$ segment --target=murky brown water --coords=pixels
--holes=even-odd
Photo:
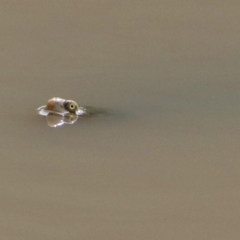
[[[100,239],[109,240],[170,239],[187,240],[200,239],[213,240],[240,239],[239,187],[240,123],[239,104],[240,100],[239,39],[239,1],[118,1],[29,1],[0,1],[0,53],[1,78],[0,97],[2,102],[0,125],[1,138],[0,169],[0,237],[5,240],[59,240]],[[48,127],[44,118],[37,115],[35,109],[54,96],[73,99],[80,104],[101,107],[118,112],[112,116],[80,120],[75,124],[56,129]]]

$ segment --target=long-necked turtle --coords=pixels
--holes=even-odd
[[[79,107],[77,103],[75,101],[71,100],[66,100],[58,97],[54,97],[54,98],[49,99],[46,105],[39,107],[37,110],[40,115],[46,116],[50,113],[56,114],[64,116],[67,114],[75,114],[78,116],[84,115],[86,113],[85,108],[81,107]]]
[[[75,123],[78,119],[80,117],[84,117],[88,118],[90,117],[106,115],[106,111],[102,109],[96,108],[89,106],[83,107],[79,107],[79,106],[76,102],[72,100],[68,100],[57,97],[56,97],[49,99],[46,105],[42,106],[37,109],[38,113],[43,116],[46,116],[48,125],[52,127],[56,127],[60,126],[64,124],[71,124]]]

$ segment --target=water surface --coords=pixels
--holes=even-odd
[[[226,2],[182,1],[94,1],[19,1],[1,1],[0,15],[1,77],[0,97],[2,103],[0,125],[1,136],[0,173],[0,235],[3,240],[103,239],[107,240],[172,239],[184,240],[201,239],[239,239],[239,180],[240,130],[239,113],[239,73],[239,3],[235,1]],[[36,108],[45,104],[50,97],[60,97],[77,101],[81,105],[95,106],[118,112],[112,116],[79,120],[74,124],[55,129],[48,127],[44,118],[37,115]]]

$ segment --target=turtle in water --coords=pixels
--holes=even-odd
[[[106,111],[103,109],[92,107],[91,106],[79,107],[79,106],[76,102],[72,100],[68,100],[57,97],[56,97],[49,99],[46,105],[42,106],[37,109],[38,113],[43,116],[46,116],[47,118],[48,125],[52,127],[56,127],[65,124],[71,124],[75,123],[78,119],[79,117],[86,118],[100,116],[106,115]]]
[[[40,115],[46,116],[50,113],[57,114],[63,116],[64,116],[67,114],[76,114],[77,116],[84,115],[85,113],[85,111],[83,107],[79,107],[77,103],[75,101],[71,100],[66,100],[61,98],[55,97],[50,99],[49,99],[46,105],[39,107],[37,110]]]

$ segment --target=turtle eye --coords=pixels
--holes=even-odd
[[[76,111],[77,107],[76,104],[72,103],[69,103],[68,106],[68,111],[72,113]]]
[[[75,113],[78,107],[76,103],[71,101],[67,101],[64,105],[65,109],[71,113]]]
[[[69,103],[69,107],[72,111],[73,110],[75,109],[75,106],[72,102],[70,105]]]

